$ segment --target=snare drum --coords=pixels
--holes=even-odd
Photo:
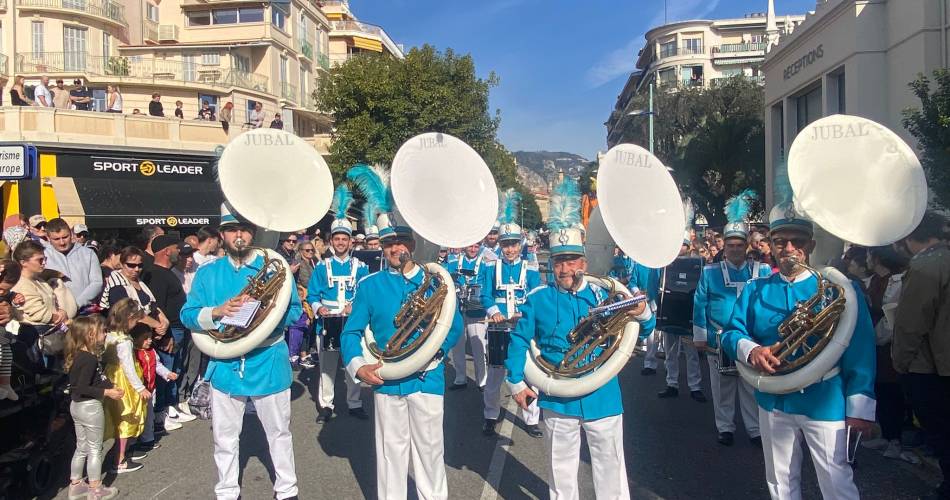
[[[488,346],[487,353],[487,364],[490,366],[504,366],[505,362],[507,358],[510,335],[512,327],[500,324],[489,324],[487,330],[487,342]]]
[[[472,311],[483,310],[484,308],[481,303],[481,284],[473,284],[471,285],[463,286],[458,288],[459,292],[459,302],[463,311]]]
[[[732,376],[738,376],[738,372],[735,361],[730,358],[724,353],[724,349],[722,347],[722,329],[717,332],[716,338],[718,349],[717,348],[718,366],[718,370],[721,375]]]

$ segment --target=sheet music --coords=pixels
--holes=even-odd
[[[234,315],[225,317],[221,319],[221,324],[235,326],[242,328],[246,328],[253,319],[255,314],[259,309],[261,305],[261,302],[256,300],[249,300],[242,305],[240,310]]]

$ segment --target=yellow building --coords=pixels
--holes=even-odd
[[[341,64],[351,57],[366,54],[385,54],[402,59],[404,55],[403,48],[392,40],[382,27],[357,20],[351,11],[347,0],[328,0],[321,2],[324,13],[330,22],[331,30],[329,34],[329,54],[331,64],[336,65]]]

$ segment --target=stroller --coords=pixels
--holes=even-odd
[[[69,410],[68,379],[61,369],[61,359],[50,360],[38,350],[39,329],[30,325],[23,325],[10,344],[13,354],[12,386],[19,396],[18,401],[0,400],[0,500],[37,496],[47,491],[64,477],[62,471],[75,446],[74,428]]]

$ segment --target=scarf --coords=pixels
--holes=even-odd
[[[137,361],[142,369],[142,381],[148,391],[153,392],[156,385],[156,352],[152,349],[136,349],[135,353]]]

